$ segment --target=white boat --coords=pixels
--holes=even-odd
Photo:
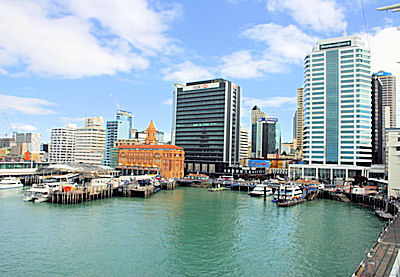
[[[278,190],[275,191],[273,202],[282,201],[287,201],[299,199],[303,196],[303,192],[299,186],[295,185],[281,185]]]
[[[258,184],[249,194],[250,196],[259,197],[264,196],[264,187],[265,189],[266,196],[272,195],[273,194],[272,190],[268,185],[264,184]]]
[[[32,188],[28,189],[23,200],[26,201],[33,201],[36,203],[44,202],[48,201],[49,197],[49,195],[51,192],[59,190],[63,185],[69,185],[73,184],[66,179],[65,181],[61,181],[60,178],[42,178],[42,183],[34,184],[33,183]]]
[[[20,179],[13,177],[5,177],[4,179],[0,181],[0,189],[6,189],[19,188],[23,187],[23,185],[20,180]]]
[[[52,192],[59,189],[59,185],[55,183],[43,183],[41,184],[35,184],[31,187],[33,188],[28,189],[23,200],[26,201],[33,201],[36,203],[44,202],[48,201],[49,195]]]

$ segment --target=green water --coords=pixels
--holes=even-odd
[[[370,210],[353,204],[324,200],[318,200],[287,208],[277,208],[273,202],[252,198],[242,192],[209,192],[203,189],[187,188],[178,188],[173,191],[161,191],[148,199],[116,197],[72,206],[26,203],[22,201],[23,191],[0,191],[0,276],[55,276],[59,275],[90,276],[349,276],[363,258],[364,251],[373,245],[383,224]]]

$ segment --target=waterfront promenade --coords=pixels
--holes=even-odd
[[[397,258],[400,247],[400,217],[396,216],[394,220],[390,222],[386,228],[381,232],[378,240],[368,253],[366,253],[364,260],[360,264],[353,276],[398,276],[397,274],[399,270],[399,260],[395,258]],[[392,270],[395,275],[392,275]]]

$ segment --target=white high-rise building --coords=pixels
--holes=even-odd
[[[248,156],[248,149],[249,145],[248,136],[248,130],[243,128],[240,128],[239,145],[239,160],[250,158]]]
[[[304,134],[303,139],[304,165],[302,171],[302,176],[329,179],[347,178],[357,175],[368,175],[368,169],[372,162],[371,149],[371,83],[370,52],[367,48],[365,43],[360,36],[347,36],[338,38],[322,40],[315,45],[311,53],[307,54],[304,60]]]
[[[72,124],[68,124],[66,127],[54,128],[52,129],[50,142],[49,149],[49,163],[73,163],[75,160],[75,146],[76,130],[76,126]]]
[[[103,119],[100,115],[100,117],[91,117],[85,119],[85,126],[76,130],[75,157],[75,162],[80,163],[90,164],[101,165],[104,157],[106,135],[106,131],[103,125]]]

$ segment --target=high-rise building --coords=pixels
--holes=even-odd
[[[366,175],[372,162],[371,127],[371,83],[370,52],[367,48],[365,43],[360,36],[348,36],[338,38],[322,40],[315,45],[311,53],[307,54],[304,60],[304,134],[303,138],[304,164],[302,174],[303,176],[328,179],[347,178],[356,175]]]
[[[106,140],[105,153],[103,163],[103,165],[110,166],[112,157],[112,150],[115,146],[114,143],[119,139],[131,139],[131,131],[133,124],[133,117],[130,112],[119,110],[116,116],[116,120],[112,121],[108,121],[106,127]]]
[[[388,128],[396,128],[396,78],[392,73],[381,71],[378,72],[373,74],[373,76],[378,77],[382,84],[382,106],[385,107],[390,107],[390,126],[386,127]]]
[[[278,122],[278,119],[274,118],[262,118],[254,125],[256,126],[255,131],[255,152],[252,158],[267,158],[268,154],[281,154],[281,137],[280,130]]]
[[[76,126],[72,124],[67,124],[66,127],[54,128],[52,129],[49,150],[49,163],[71,163],[75,162],[75,148],[76,130]]]
[[[292,131],[293,140],[295,140],[296,139],[297,141],[297,109],[293,116],[292,123],[293,128]]]
[[[304,136],[304,159],[310,163],[325,164],[362,165],[367,166],[371,165],[371,110],[370,53],[360,36],[351,36],[319,41],[305,60],[304,118],[305,131]]]
[[[238,163],[239,159],[239,140],[240,118],[240,96],[241,92],[240,87],[224,79],[209,80],[196,82],[191,82],[177,87],[174,100],[174,115],[172,135],[173,140],[172,143],[183,148],[185,152],[185,167],[186,172],[199,172],[207,174],[219,173],[223,173],[225,168],[229,167]]]
[[[100,115],[100,117],[91,117],[85,119],[85,126],[77,129],[76,132],[75,155],[75,162],[79,163],[101,165],[104,157],[106,132],[103,126],[103,119]]]
[[[248,150],[249,144],[248,137],[248,133],[247,129],[241,128],[240,127],[239,152],[239,160],[250,158],[248,156]]]
[[[384,126],[384,112],[382,102],[382,83],[380,79],[376,75],[372,75],[372,85],[371,89],[372,93],[372,164],[384,164],[384,143],[385,127],[387,128],[390,126]]]
[[[251,157],[254,158],[256,157],[257,137],[256,132],[257,134],[257,123],[260,119],[265,118],[267,117],[266,113],[260,110],[258,106],[254,106],[252,109],[251,116],[251,146],[252,148],[251,153]]]
[[[301,150],[303,145],[303,129],[304,123],[303,125],[304,119],[304,99],[304,89],[302,88],[298,88],[297,91],[297,101],[296,120],[296,134],[295,138],[297,139],[297,144],[299,149]]]

